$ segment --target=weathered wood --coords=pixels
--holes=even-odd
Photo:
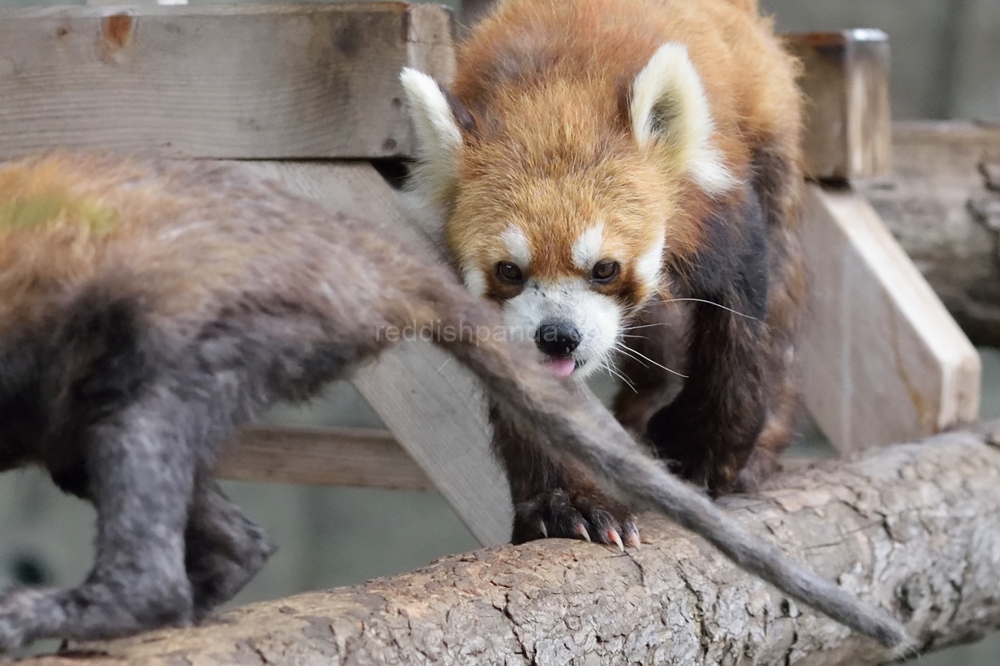
[[[380,357],[377,363],[359,370],[352,381],[398,441],[429,478],[480,542],[487,545],[509,542],[513,514],[506,478],[489,451],[489,432],[483,398],[470,373],[445,354],[427,343],[403,343]],[[384,229],[385,233],[405,244],[425,248],[429,262],[439,256],[415,221],[406,217],[397,196],[369,164],[315,164],[258,162],[247,165],[259,173],[276,177],[293,190],[315,199],[332,211],[341,212]],[[419,337],[419,332],[402,332],[411,337]]]
[[[790,51],[802,60],[804,71],[799,83],[807,99],[804,142],[807,172],[811,178],[840,180],[881,175],[889,171],[891,159],[891,122],[889,94],[889,44],[886,34],[877,30],[852,30],[843,32],[795,34],[784,37]]]
[[[278,483],[372,487],[401,490],[433,490],[433,484],[388,431],[344,428],[313,428],[266,426],[256,426],[245,429],[224,449],[216,468],[218,476],[237,480]]]
[[[976,351],[866,200],[849,190],[830,190],[808,185],[804,205],[804,242],[811,283],[809,310],[799,352],[805,402],[821,429],[842,454],[854,454],[861,448],[911,440],[978,417],[981,366]]]
[[[885,651],[808,608],[793,603],[760,580],[741,571],[702,540],[654,515],[642,515],[643,548],[625,552],[579,541],[549,540],[443,558],[422,570],[353,587],[296,596],[221,613],[217,621],[195,629],[162,631],[92,647],[98,651],[86,660],[35,659],[24,666],[215,664],[515,664],[653,663],[692,666],[738,663],[826,666],[875,664],[887,660]],[[1000,533],[995,524],[1000,505],[1000,451],[971,433],[949,433],[919,444],[896,446],[858,462],[829,460],[776,478],[760,495],[724,498],[728,510],[749,528],[776,540],[791,556],[804,561],[855,594],[893,610],[926,650],[967,641],[999,626]]]
[[[0,137],[0,159],[58,146],[159,152],[171,156],[197,158],[379,158],[411,155],[412,139],[398,72],[408,64],[448,82],[453,72],[452,29],[448,8],[427,4],[379,3],[375,4],[248,5],[165,7],[72,7],[0,11]]]
[[[1000,346],[1000,173],[1000,124],[920,121],[895,123],[893,131],[894,171],[888,176],[855,182],[855,187],[873,206],[964,330],[976,344]]]

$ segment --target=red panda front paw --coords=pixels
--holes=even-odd
[[[516,503],[512,543],[517,544],[543,538],[573,538],[617,546],[624,551],[624,545],[639,547],[639,534],[632,513],[619,503],[595,492],[570,492],[559,489],[543,492],[527,500]]]

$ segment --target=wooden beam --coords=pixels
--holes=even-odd
[[[403,447],[483,545],[506,543],[510,538],[513,512],[506,477],[490,452],[490,429],[487,422],[483,397],[470,373],[430,344],[403,343],[381,356],[376,364],[360,369],[351,380]],[[404,213],[397,196],[369,163],[337,164],[255,162],[245,165],[261,174],[277,178],[291,189],[312,198],[328,208],[383,229],[385,233],[410,246],[424,247],[430,261],[440,256],[418,224]]]
[[[313,428],[266,426],[253,426],[245,429],[224,449],[216,469],[219,476],[238,480],[277,483],[371,487],[401,490],[433,490],[433,484],[388,431],[344,428]]]
[[[157,152],[173,157],[261,159],[300,158],[378,158],[410,156],[413,142],[398,75],[402,66],[414,66],[448,83],[453,73],[452,24],[448,8],[430,4],[376,3],[358,4],[71,7],[0,11],[0,138],[0,160],[59,146]]]
[[[830,180],[844,180],[882,175],[889,171],[891,164],[891,121],[889,87],[889,43],[885,32],[869,29],[827,33],[786,34],[785,40],[789,50],[802,60],[804,70],[800,85],[807,99],[804,142],[807,174],[812,178]]]
[[[978,417],[981,366],[978,354],[868,202],[850,190],[834,190],[808,184],[804,204],[804,244],[812,282],[806,327],[800,343],[799,361],[806,404],[822,430],[842,454],[853,454],[862,448],[915,439]]]

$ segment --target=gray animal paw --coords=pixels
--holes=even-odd
[[[0,653],[6,652],[23,647],[37,638],[39,633],[47,624],[59,622],[59,608],[48,601],[52,593],[40,590],[15,588],[0,595]]]

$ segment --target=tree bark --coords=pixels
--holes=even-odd
[[[85,646],[92,651],[87,660],[46,657],[25,661],[32,666],[137,664],[165,666],[442,663],[567,664],[876,664],[888,657],[880,647],[806,607],[796,605],[768,585],[738,569],[704,541],[652,514],[642,519],[643,548],[626,552],[578,541],[552,540],[487,549],[441,559],[421,570],[352,587],[300,595],[224,612],[199,628],[160,631],[129,639]],[[926,650],[968,641],[1000,625],[1000,428],[996,423],[990,431],[945,433],[918,444],[893,446],[859,462],[822,461],[781,474],[758,495],[728,497],[720,501],[748,527],[779,542],[787,552],[859,596],[893,610]]]
[[[1000,346],[1000,124],[919,121],[895,123],[893,131],[893,168],[891,176],[852,184],[870,201],[972,341],[977,344]]]

